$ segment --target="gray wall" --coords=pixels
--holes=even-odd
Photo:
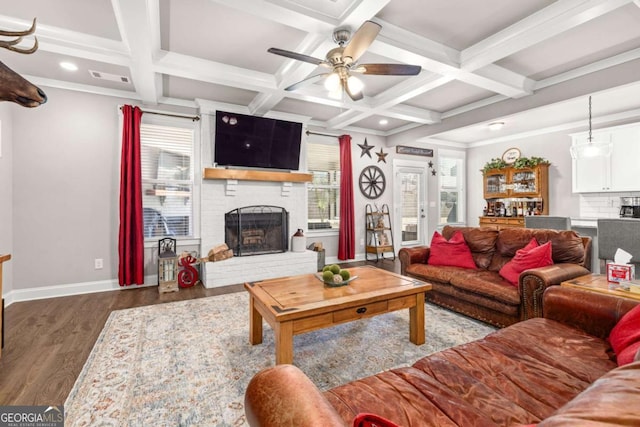
[[[35,109],[14,110],[14,137],[13,169],[14,290],[56,285],[96,281],[117,277],[117,249],[119,158],[118,106],[126,100],[47,88],[48,103]],[[94,270],[94,258],[104,258],[104,270]]]
[[[0,104],[0,172],[0,254],[12,254],[13,250],[13,238],[12,225],[13,217],[12,202],[13,187],[12,172],[13,168],[12,155],[13,148],[12,139],[12,114],[13,108],[23,108],[6,102]],[[5,294],[12,290],[13,286],[13,261],[8,261],[3,264],[3,293]]]

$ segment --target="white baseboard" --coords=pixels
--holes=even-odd
[[[77,283],[51,286],[23,289],[13,290],[4,295],[5,303],[5,308],[13,303],[18,302],[43,299],[110,291],[134,289],[144,287],[157,286],[157,278],[155,275],[145,276],[145,284],[137,286],[120,287],[117,280],[118,279]],[[359,253],[354,259],[346,261],[338,260],[336,256],[326,258],[325,264],[339,264],[343,262],[361,261],[365,260],[365,253]]]
[[[116,279],[99,281],[77,283],[24,289],[13,290],[4,295],[5,303],[5,308],[13,303],[18,302],[84,294],[120,290],[134,289],[144,287],[157,286],[157,277],[154,275],[145,277],[145,285],[121,287]]]

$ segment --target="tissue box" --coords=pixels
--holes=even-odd
[[[632,264],[625,264],[607,263],[607,278],[608,282],[621,282],[630,281],[635,279],[635,266]]]

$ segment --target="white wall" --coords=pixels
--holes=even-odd
[[[514,147],[519,148],[523,157],[542,157],[550,161],[549,176],[549,215],[576,217],[580,216],[580,202],[579,195],[572,193],[571,172],[571,158],[569,152],[571,140],[567,132],[560,132],[472,148],[467,151],[468,195],[467,213],[469,225],[475,226],[479,224],[478,218],[482,215],[482,210],[485,205],[483,197],[483,176],[481,171],[485,164],[493,158],[500,158],[507,149]]]
[[[0,254],[12,254],[13,250],[13,233],[12,229],[13,215],[12,203],[13,185],[12,173],[13,169],[12,154],[13,156],[12,131],[12,114],[13,108],[22,108],[16,105],[6,102],[0,103]],[[3,295],[11,291],[13,287],[13,261],[8,261],[3,264]]]

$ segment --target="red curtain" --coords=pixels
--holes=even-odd
[[[119,239],[119,270],[118,275],[120,287],[144,283],[144,246],[141,171],[140,144],[140,127],[142,112],[140,108],[127,105],[122,107],[123,119],[120,191],[120,216]]]
[[[339,137],[340,149],[340,165],[341,171],[340,194],[340,221],[339,234],[338,257],[339,260],[355,259],[355,223],[354,206],[353,183],[351,153],[351,136],[347,135],[343,135]]]

